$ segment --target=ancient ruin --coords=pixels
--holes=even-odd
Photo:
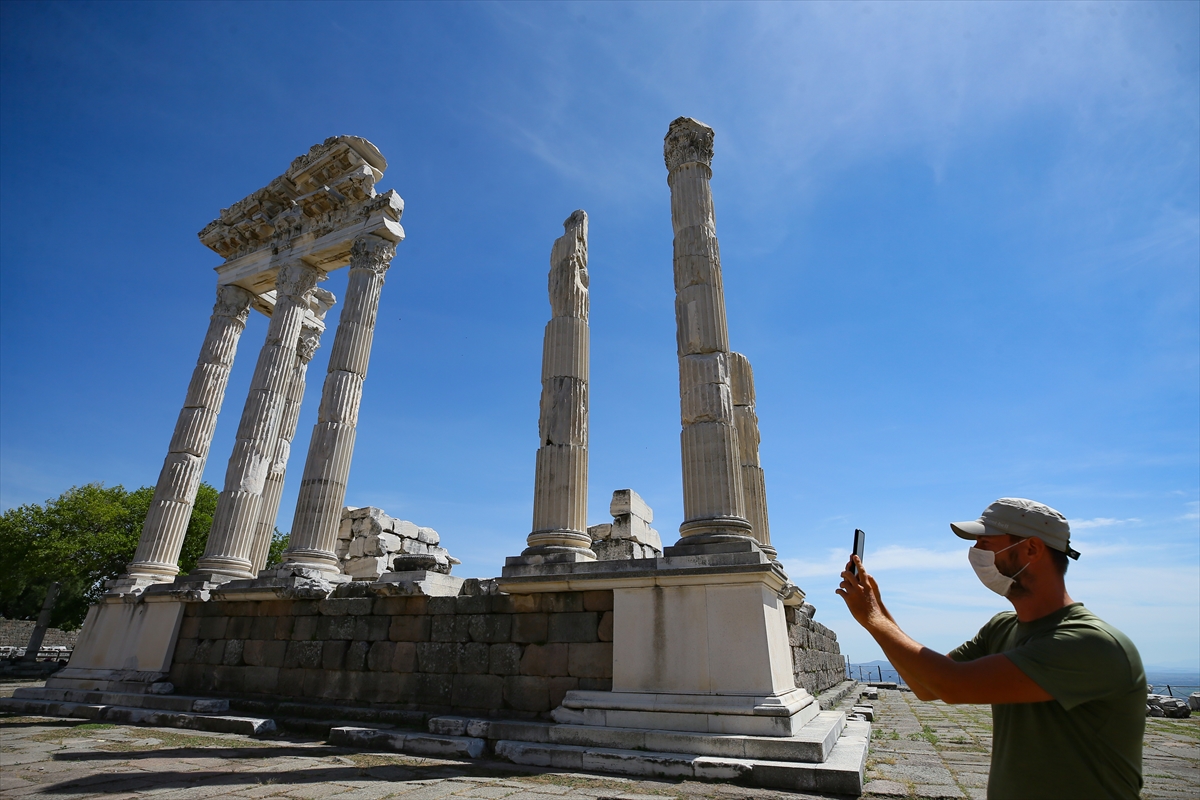
[[[678,541],[664,547],[650,507],[632,488],[613,492],[610,523],[587,526],[589,342],[588,216],[575,210],[551,249],[531,530],[496,579],[462,579],[439,533],[371,507],[344,506],[359,409],[385,274],[404,235],[399,223],[404,203],[394,191],[376,192],[387,162],[366,139],[340,135],[315,146],[271,183],[225,210],[199,235],[219,255],[217,300],[133,562],[90,613],[69,664],[41,689],[22,689],[0,709],[259,734],[281,725],[321,731],[333,743],[447,757],[503,759],[520,764],[642,775],[741,781],[761,786],[860,794],[871,723],[827,709],[850,690],[834,633],[812,620],[815,610],[786,574],[771,543],[752,369],[746,356],[731,351],[711,188],[714,131],[682,116],[671,124],[663,144],[673,228],[684,501]],[[251,308],[270,316],[203,558],[191,575],[178,574],[179,553],[238,345]],[[343,265],[350,269],[285,555],[279,566],[266,563],[311,358],[336,300],[316,284]]]

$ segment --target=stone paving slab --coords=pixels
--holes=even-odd
[[[283,736],[255,740],[241,735],[90,723],[82,719],[0,716],[0,797],[13,799],[114,800],[145,798],[160,800],[518,800],[816,800],[820,795],[693,781],[645,780],[529,768],[502,763],[425,758],[332,747],[321,741]],[[875,720],[867,766],[866,798],[985,798],[991,745],[991,708],[920,702],[909,692],[882,690],[874,704]],[[1200,719],[1148,719],[1145,752],[1146,799],[1200,798]],[[842,702],[847,708],[858,699],[852,696]]]

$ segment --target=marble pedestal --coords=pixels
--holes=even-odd
[[[794,685],[784,606],[803,600],[781,569],[749,539],[726,544],[667,548],[663,557],[614,562],[550,563],[539,565],[508,564],[504,569],[498,587],[509,594],[610,589],[614,592],[613,689],[609,692],[571,690],[553,716],[560,723],[595,726],[782,737],[793,736],[820,711],[813,697]]]
[[[156,692],[171,690],[170,684],[165,683],[172,661],[180,627],[184,614],[184,602],[179,596],[162,593],[141,596],[136,599],[118,597],[108,598],[90,608],[68,666],[49,678],[46,685],[51,688]]]

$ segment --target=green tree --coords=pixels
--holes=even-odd
[[[272,539],[267,558],[266,566],[270,567],[279,565],[282,561],[282,557],[284,552],[287,548],[289,541],[289,533],[280,531],[276,526],[273,532]]]
[[[11,619],[36,619],[51,581],[63,584],[50,621],[52,626],[70,630],[80,627],[90,606],[103,595],[105,581],[118,577],[132,559],[154,492],[153,486],[127,491],[120,485],[109,487],[94,483],[72,488],[42,505],[29,504],[3,512],[0,524],[0,614]],[[184,573],[191,570],[202,553],[212,521],[218,493],[211,485],[201,484],[181,552],[180,567]]]

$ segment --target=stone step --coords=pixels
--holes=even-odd
[[[13,697],[18,699],[39,700],[97,705],[104,705],[213,714],[223,714],[229,711],[229,701],[224,699],[171,695],[94,691],[64,688],[34,687],[25,687],[14,690]]]
[[[415,755],[444,758],[478,758],[485,754],[487,742],[482,738],[463,736],[451,736],[361,727],[344,726],[331,729],[327,741],[333,745],[375,750],[385,750]]]
[[[278,728],[281,729],[327,739],[333,729],[342,727],[357,728],[364,726],[362,720],[348,718],[338,719],[320,719],[309,717],[276,717],[274,719]],[[377,730],[394,730],[394,726],[384,723],[371,722],[370,727]]]
[[[273,718],[281,724],[284,719],[297,721],[305,719],[329,723],[328,728],[343,726],[360,726],[380,728],[397,727],[424,728],[430,713],[403,709],[384,709],[376,707],[314,702],[302,702],[280,699],[255,699],[232,697],[228,701],[233,712],[241,715]]]
[[[174,685],[167,681],[144,682],[140,681],[124,681],[93,678],[64,677],[60,674],[56,674],[47,681],[52,684],[52,688],[61,688],[85,691],[98,691],[137,694],[154,694],[161,695],[174,693]]]
[[[793,737],[773,737],[685,732],[632,728],[620,728],[525,721],[479,719],[453,716],[431,718],[428,724],[429,732],[440,735],[475,736],[488,739],[626,750],[693,754],[699,756],[818,763],[827,759],[846,723],[846,715],[839,711],[823,711],[816,716]]]
[[[657,778],[689,778],[703,780],[737,781],[765,788],[818,792],[858,796],[862,793],[865,764],[870,733],[870,723],[849,720],[824,763],[813,763],[694,755],[507,740],[497,741],[494,746],[497,757],[522,765]]]
[[[275,732],[275,723],[271,719],[161,710],[126,706],[64,702],[49,700],[13,698],[0,698],[0,712],[45,716],[78,718],[122,724],[133,724],[251,735],[263,735]]]

